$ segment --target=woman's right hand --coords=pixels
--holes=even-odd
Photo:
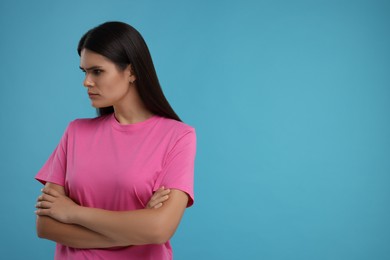
[[[156,209],[161,207],[165,201],[167,201],[169,198],[170,189],[165,189],[165,187],[161,187],[157,190],[156,190],[152,197],[150,199],[146,206],[147,209],[152,209],[152,208]]]

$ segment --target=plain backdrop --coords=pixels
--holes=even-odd
[[[53,259],[54,243],[36,238],[34,207],[41,186],[33,177],[54,149],[69,122],[76,118],[96,116],[82,84],[83,78],[76,49],[78,41],[87,30],[106,21],[117,20],[131,24],[141,32],[149,46],[161,84],[170,103],[186,123],[196,128],[198,140],[195,183],[195,205],[187,210],[180,226],[172,240],[175,259],[196,260],[201,259],[332,260],[389,259],[390,247],[390,2],[375,0],[306,1],[302,0],[214,1],[165,0],[123,1],[41,1],[1,0],[0,5],[0,122],[0,170],[1,176],[0,259]]]

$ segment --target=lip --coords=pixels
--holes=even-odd
[[[88,91],[88,96],[91,97],[95,97],[99,95],[94,93],[89,93]]]

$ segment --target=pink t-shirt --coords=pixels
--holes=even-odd
[[[91,119],[77,119],[69,124],[58,146],[35,177],[43,183],[50,182],[63,186],[67,195],[79,205],[116,211],[121,211],[143,209],[155,191],[162,186],[172,189],[178,189],[185,192],[189,195],[188,207],[193,204],[193,185],[194,163],[196,147],[196,138],[194,129],[186,124],[170,119],[154,116],[145,121],[134,124],[123,125],[118,122],[113,114]],[[117,249],[76,249],[57,244],[56,249],[55,259],[144,259],[172,259],[172,250],[169,242],[161,245],[149,245],[135,246]]]

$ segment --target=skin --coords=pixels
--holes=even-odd
[[[49,239],[74,248],[101,248],[149,244],[163,244],[171,238],[180,222],[188,202],[187,194],[178,190],[161,188],[152,196],[145,209],[129,211],[111,211],[80,206],[67,197],[62,186],[51,183],[47,183],[43,189],[36,206],[37,222],[37,232],[39,237]],[[139,96],[136,87],[136,77],[130,65],[121,71],[117,66],[105,57],[84,48],[81,53],[80,67],[85,73],[85,79],[83,85],[87,88],[91,101],[91,105],[96,108],[113,106],[115,117],[120,124],[128,124],[140,122],[149,118],[154,115],[146,109]]]
[[[146,109],[138,94],[136,87],[136,77],[130,64],[126,69],[122,71],[118,69],[116,65],[106,58],[87,49],[83,49],[81,52],[80,63],[81,70],[85,72],[85,77],[83,84],[92,95],[90,95],[91,103],[93,107],[98,108],[110,106],[114,106],[115,116],[118,121],[123,124],[128,124],[140,122],[150,118],[153,114]]]
[[[63,223],[51,217],[43,215],[37,215],[37,232],[39,237],[51,240],[73,248],[81,248],[85,249],[90,248],[110,248],[119,246],[119,244],[114,240],[106,236],[93,231],[82,226]],[[155,209],[160,208],[169,197],[170,190],[163,187],[154,193],[147,205],[147,209]],[[62,186],[51,183],[46,183],[45,188],[56,191],[66,197],[64,189]],[[40,211],[40,203],[45,201],[44,194],[43,194],[38,197],[38,201],[36,206]]]

